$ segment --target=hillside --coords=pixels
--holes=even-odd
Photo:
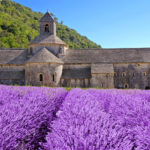
[[[23,5],[14,2],[10,0],[2,0],[0,3],[0,48],[23,48],[28,47],[28,45],[39,33],[39,20],[43,15],[42,13],[38,12],[33,12],[30,8],[22,6]],[[100,46],[95,43],[91,41],[86,37],[81,35],[74,30],[60,23],[57,23],[57,35],[64,41],[68,44],[71,49],[93,48],[99,48],[102,46]]]

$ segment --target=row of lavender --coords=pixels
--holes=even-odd
[[[0,149],[7,150],[27,149],[60,150],[133,150],[150,150],[150,91],[134,90],[103,90],[87,89],[89,90],[74,89],[69,92],[62,88],[51,89],[49,88],[21,87],[14,87],[0,86],[0,134]]]
[[[67,94],[66,90],[62,88],[58,88],[52,89],[53,88],[35,87],[26,87],[0,86],[0,150],[23,150],[30,149],[28,150],[40,149],[40,142],[45,142],[45,138],[46,134],[50,131],[50,126],[52,119],[53,121],[59,108],[65,98]]]
[[[57,120],[54,121],[52,125],[52,132],[49,133],[47,137],[47,143],[43,145],[44,149],[49,150],[150,150],[150,91],[134,90],[97,90],[89,89],[87,90],[73,89],[67,96],[61,108],[57,113]]]

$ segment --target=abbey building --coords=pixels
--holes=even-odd
[[[53,87],[57,86],[72,87],[90,87],[113,88],[135,88],[146,89],[150,88],[150,48],[133,48],[111,49],[82,49],[70,50],[67,45],[56,35],[56,24],[54,20],[48,12],[40,19],[40,35],[33,40],[29,45],[29,49],[0,49],[0,84],[16,85],[29,85],[38,86],[43,85]]]

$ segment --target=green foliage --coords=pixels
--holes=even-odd
[[[37,12],[33,12],[30,8],[22,6],[23,5],[14,2],[10,0],[2,0],[0,3],[0,47],[3,48],[23,48],[28,47],[28,45],[39,33],[39,19],[44,15],[41,13]],[[100,48],[100,46],[95,43],[91,41],[86,37],[82,36],[75,31],[76,30],[71,29],[64,25],[62,20],[61,23],[57,23],[57,35],[64,41],[68,44],[71,49],[93,48]],[[56,18],[54,19],[58,21],[58,19],[55,15],[51,14]]]

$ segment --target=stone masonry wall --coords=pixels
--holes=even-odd
[[[62,70],[63,66],[58,64],[42,63],[28,63],[30,64],[26,64],[25,72],[26,80],[26,84],[38,86],[41,85],[49,86],[53,87],[54,86],[58,86],[59,82],[60,82],[60,78],[62,74]],[[40,75],[41,73],[43,77],[43,81],[40,81]],[[53,77],[54,78],[55,78],[54,80],[56,81],[53,81]],[[56,76],[54,77],[52,76]]]
[[[91,86],[91,68],[90,64],[67,64],[69,65],[65,64],[63,68],[63,72],[60,83],[60,86],[67,87],[86,87],[86,88]]]
[[[150,87],[150,64],[146,63],[134,63],[130,64],[114,64],[114,69],[115,73],[114,80],[115,88],[136,88],[145,89],[146,87]]]
[[[0,84],[13,85],[24,85],[25,83],[25,72],[24,65],[0,65]]]
[[[114,74],[112,73],[102,73],[104,74],[100,73],[102,74],[92,74],[91,84],[92,82],[91,86],[93,87],[108,88],[114,88]]]

